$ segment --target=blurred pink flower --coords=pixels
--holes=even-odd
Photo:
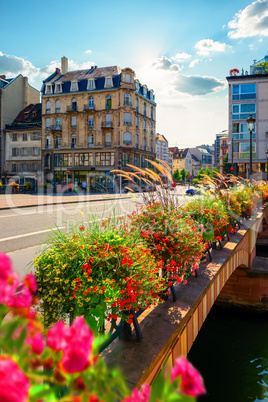
[[[28,401],[28,393],[30,386],[29,380],[20,369],[15,361],[12,360],[12,359],[1,356],[0,359],[0,402],[24,402]]]
[[[52,349],[58,351],[63,350],[66,344],[65,337],[65,326],[63,321],[58,321],[55,325],[50,328],[47,335],[47,345]]]
[[[128,397],[123,401],[126,402],[149,402],[150,396],[150,392],[151,392],[150,388],[148,384],[144,383],[141,387],[141,391],[140,392],[135,388],[132,393],[130,397]]]
[[[0,251],[0,279],[5,280],[12,272],[12,266],[10,258],[7,255]]]
[[[198,371],[189,363],[185,357],[181,357],[176,359],[174,368],[171,371],[171,380],[174,381],[177,377],[181,375],[181,379],[180,388],[182,394],[194,396],[198,396],[205,393],[205,389],[204,387],[202,378]]]
[[[25,342],[26,344],[31,346],[31,352],[34,353],[38,354],[42,354],[43,350],[44,350],[45,344],[44,339],[41,333],[36,329],[35,329],[33,324],[32,323],[28,323],[27,328],[27,338],[26,336]]]
[[[25,286],[28,288],[32,295],[33,294],[37,291],[37,284],[35,276],[31,273],[30,273],[26,275],[23,282],[24,282]]]

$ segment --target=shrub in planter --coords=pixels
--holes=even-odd
[[[179,209],[164,208],[160,203],[144,207],[140,214],[131,216],[130,228],[132,232],[141,236],[145,245],[150,248],[157,261],[162,262],[162,276],[166,281],[175,280],[186,283],[186,277],[192,274],[198,267],[204,250],[204,246],[202,242],[202,237],[195,222],[188,216],[182,217]]]
[[[142,308],[146,308],[159,300],[158,294],[164,287],[163,281],[158,277],[159,265],[155,261],[149,249],[139,243],[133,242],[133,237],[127,236],[124,229],[107,228],[102,232],[87,232],[82,225],[79,231],[72,236],[62,235],[61,240],[56,245],[36,258],[36,274],[39,285],[39,295],[46,325],[50,325],[60,319],[64,319],[70,311],[74,316],[82,314],[95,330],[105,325],[103,320],[120,317],[131,323],[132,319],[130,312]]]

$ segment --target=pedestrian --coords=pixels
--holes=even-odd
[[[71,181],[68,185],[68,192],[70,193],[74,190],[72,188],[72,184]]]
[[[84,195],[86,193],[87,189],[87,184],[85,179],[82,183],[82,188]]]

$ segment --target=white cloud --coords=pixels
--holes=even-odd
[[[91,54],[92,52],[92,50],[86,50],[85,53],[87,54]]]
[[[231,47],[223,43],[219,43],[221,42],[214,41],[211,39],[203,39],[196,43],[195,47],[198,51],[196,52],[200,55],[204,55],[207,56],[211,53],[209,52],[222,52]]]
[[[214,77],[202,76],[189,76],[178,74],[174,83],[175,90],[179,92],[186,93],[193,96],[202,96],[218,92],[226,87],[226,83]]]
[[[183,67],[179,65],[172,62],[171,60],[164,56],[160,57],[162,58],[157,58],[152,64],[154,68],[159,69],[173,71],[177,72],[181,70],[182,68]]]
[[[185,53],[187,52],[183,52],[181,53],[177,53],[176,55],[171,57],[171,61],[172,60],[176,62],[182,62],[192,57],[190,56],[192,55]]]
[[[248,6],[244,9],[239,11],[235,16],[233,20],[228,23],[228,27],[231,29],[227,36],[235,39],[240,38],[251,37],[259,35],[260,36],[268,36],[268,0],[257,0]]]
[[[199,63],[200,60],[199,59],[195,59],[192,61],[191,62],[189,65],[190,68],[192,68],[198,63]]]

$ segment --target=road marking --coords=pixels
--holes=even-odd
[[[53,230],[63,229],[67,227],[57,227],[55,228],[49,229],[40,231],[32,232],[24,234],[13,236],[2,239],[0,239],[0,242],[7,241],[20,238],[43,233],[52,231]]]

